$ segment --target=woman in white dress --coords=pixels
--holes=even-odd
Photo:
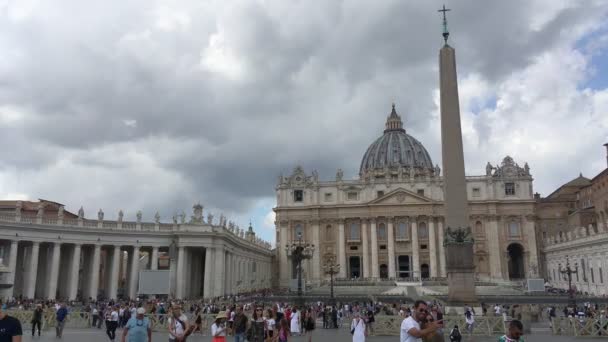
[[[293,335],[299,335],[300,333],[300,312],[295,308],[294,307],[291,317],[290,328],[292,336]]]
[[[364,321],[360,316],[359,312],[355,312],[353,320],[351,324],[351,332],[353,337],[352,341],[355,342],[365,342],[366,336],[367,335],[365,322]]]

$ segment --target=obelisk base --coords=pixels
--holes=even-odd
[[[448,273],[448,303],[454,305],[466,304],[473,305],[477,303],[477,299],[475,291],[475,280],[474,271],[466,272],[462,271]]]
[[[446,254],[449,256],[447,265],[448,287],[448,305],[462,305],[467,304],[472,306],[477,303],[477,299],[475,291],[475,267],[473,261],[473,244],[471,239],[471,242],[466,241],[450,242],[445,242]]]

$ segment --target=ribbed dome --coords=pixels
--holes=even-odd
[[[406,133],[401,118],[396,112],[394,103],[391,111],[385,126],[384,134],[371,144],[363,157],[360,168],[360,176],[371,170],[381,170],[387,167],[390,169],[396,169],[400,167],[406,168],[413,167],[433,170],[433,163],[427,151],[419,141]]]

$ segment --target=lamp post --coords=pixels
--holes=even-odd
[[[326,262],[324,266],[325,273],[329,274],[330,276],[330,305],[335,305],[334,288],[334,275],[339,273],[340,269],[340,265],[339,264],[335,264],[335,257],[334,255],[330,255],[326,257]]]
[[[564,274],[564,278],[568,280],[569,305],[572,307],[576,307],[576,301],[574,296],[574,292],[571,285],[572,281],[572,274],[577,274],[578,272],[578,265],[575,261],[574,268],[571,268],[570,265],[568,256],[566,256],[566,266],[563,270],[560,263],[559,266],[559,271],[563,276]]]
[[[285,245],[287,256],[293,259],[297,265],[297,300],[296,302],[299,307],[303,307],[304,303],[302,287],[302,262],[303,260],[312,258],[314,252],[315,246],[312,244],[306,243],[302,238],[302,233],[298,231],[297,238],[290,244]]]

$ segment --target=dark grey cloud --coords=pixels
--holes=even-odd
[[[135,0],[87,4],[77,1],[30,4],[15,2],[0,9],[0,112],[10,107],[23,114],[18,119],[0,120],[0,141],[12,146],[11,153],[0,162],[0,187],[6,194],[23,193],[79,205],[139,208],[146,206],[149,217],[160,207],[167,215],[201,198],[217,208],[236,213],[246,212],[256,201],[273,196],[276,177],[280,172],[289,172],[297,164],[318,169],[323,178],[333,178],[338,167],[355,176],[364,150],[381,132],[392,101],[396,101],[408,131],[426,145],[435,163],[440,163],[440,149],[433,117],[436,107],[433,96],[437,86],[437,54],[442,42],[438,1],[415,3],[400,1],[372,2],[358,1],[285,3],[281,1],[258,2],[244,1],[208,3],[190,2],[161,4]],[[493,88],[549,50],[571,43],[598,22],[607,11],[601,2],[547,5],[546,11],[537,11],[540,5],[524,0],[484,3],[465,1],[448,3],[451,41],[457,49],[460,75],[480,74]],[[488,140],[493,127],[479,120],[474,123],[482,142]],[[486,150],[470,162],[501,159],[500,151]],[[46,182],[10,183],[17,172]],[[66,189],[65,182],[72,181],[76,188]],[[205,60],[215,51],[214,59]]]

